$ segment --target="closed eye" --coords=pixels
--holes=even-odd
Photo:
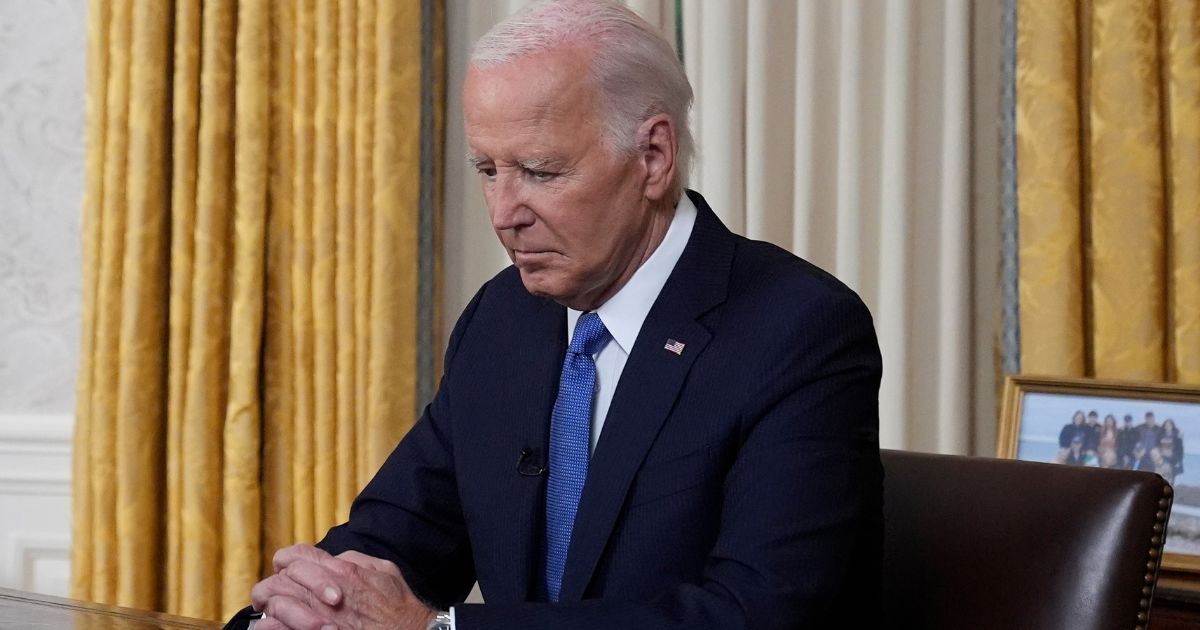
[[[496,175],[496,170],[495,166],[487,157],[479,155],[468,154],[467,161],[471,167],[475,169],[477,173],[490,179],[494,179]]]

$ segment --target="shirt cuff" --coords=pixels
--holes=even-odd
[[[451,620],[450,625],[451,630],[456,630],[456,626],[455,607],[451,606],[449,612]]]

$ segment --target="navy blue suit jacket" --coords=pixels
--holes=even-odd
[[[882,535],[882,475],[877,440],[880,355],[869,312],[854,293],[830,275],[777,247],[736,236],[725,228],[699,194],[689,192],[699,212],[688,244],[641,329],[620,379],[593,456],[579,507],[559,604],[539,603],[545,486],[549,423],[566,344],[565,307],[528,293],[512,266],[485,284],[463,312],[448,343],[443,380],[433,402],[355,502],[348,522],[331,530],[319,546],[333,553],[354,549],[397,562],[416,594],[443,608],[455,604],[458,630],[513,628],[797,628],[836,619],[843,628],[869,622],[878,596]],[[487,604],[459,605],[477,579]],[[669,339],[685,344],[679,355],[664,348]]]

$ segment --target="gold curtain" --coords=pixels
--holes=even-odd
[[[1017,0],[1017,94],[1016,115],[1019,246],[1020,368],[1025,373],[1200,384],[1200,0]]]
[[[87,168],[84,210],[84,322],[75,444],[72,595],[77,598],[219,620],[247,603],[250,586],[269,569],[272,550],[297,541],[312,541],[345,517],[351,500],[411,423],[416,404],[421,163],[438,155],[422,155],[422,22],[433,25],[433,62],[423,67],[440,96],[441,3],[416,0],[174,0],[90,0],[88,21]],[[441,138],[437,115],[429,136]]]

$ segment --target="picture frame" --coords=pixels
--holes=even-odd
[[[1165,545],[1159,585],[1200,591],[1200,387],[1110,380],[1018,375],[1006,377],[1001,402],[996,455],[1001,458],[1103,467],[1148,470],[1165,476],[1175,490]],[[1109,429],[1109,415],[1116,421],[1116,433]],[[1076,427],[1080,410],[1084,415],[1081,429]],[[1132,416],[1132,428],[1125,417]]]

